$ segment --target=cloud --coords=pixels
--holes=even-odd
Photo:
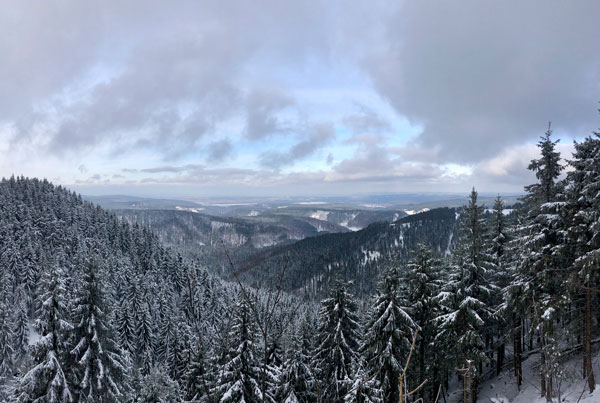
[[[310,179],[326,190],[352,192],[358,188],[387,190],[399,186],[434,190],[438,188],[500,183],[515,190],[531,179],[523,168],[536,150],[532,145],[551,119],[558,136],[582,137],[598,126],[597,104],[600,87],[600,53],[598,49],[600,2],[583,0],[573,4],[550,0],[542,6],[532,0],[488,3],[472,0],[455,4],[432,2],[328,2],[323,0],[240,2],[219,1],[133,2],[66,0],[56,4],[7,0],[0,16],[0,76],[8,79],[0,80],[0,149],[6,157],[0,161],[0,175],[17,172],[100,184],[107,176],[124,184],[149,186],[180,183],[191,186],[207,179],[216,187],[222,183],[251,187],[294,186],[311,193]],[[291,170],[314,157],[316,165]],[[226,159],[228,168],[207,169]],[[92,171],[101,173],[101,179],[86,178]],[[112,166],[127,166],[121,172]]]
[[[368,133],[377,134],[391,129],[390,123],[373,110],[362,105],[358,105],[359,112],[358,113],[346,116],[343,120],[343,124],[349,127],[354,134],[363,134]]]
[[[407,183],[421,182],[421,185],[430,185],[437,182],[444,173],[440,167],[433,164],[415,163],[407,162],[400,158],[394,157],[389,148],[385,137],[377,135],[356,135],[346,141],[357,146],[355,154],[351,157],[343,160],[334,166],[327,176],[328,181],[347,181],[392,183],[400,181]]]
[[[363,65],[380,92],[399,113],[425,129],[418,139],[420,146],[426,149],[438,146],[437,160],[441,162],[472,163],[490,157],[507,147],[531,141],[544,132],[547,122],[551,119],[557,132],[580,136],[597,126],[596,108],[600,86],[600,54],[597,41],[600,31],[596,16],[600,14],[600,3],[592,0],[569,3],[557,0],[541,3],[531,0],[521,1],[485,2],[470,0],[458,3],[427,1],[405,2],[390,15],[385,33]]]
[[[268,137],[274,134],[291,131],[291,127],[276,114],[293,105],[295,101],[289,96],[277,91],[253,90],[248,96],[246,102],[247,111],[246,122],[246,136],[252,140],[260,140]]]
[[[224,66],[236,65],[225,49],[213,50],[212,43],[221,39],[219,34],[198,39],[180,40],[176,43],[168,41],[136,49],[129,58],[126,70],[116,77],[95,86],[84,102],[54,105],[60,110],[58,121],[47,146],[50,151],[61,153],[70,150],[84,150],[109,141],[115,144],[114,152],[140,147],[158,150],[168,156],[193,151],[197,141],[207,133],[211,133],[219,123],[236,111],[240,104],[238,90],[227,81],[233,70]],[[47,115],[41,118],[52,119]]]
[[[168,160],[199,150],[203,139],[247,111],[247,137],[257,139],[282,129],[283,122],[274,114],[294,102],[284,91],[263,89],[272,86],[243,80],[248,66],[263,60],[299,65],[310,55],[327,51],[327,45],[321,42],[328,18],[321,11],[321,1],[280,3],[274,0],[267,0],[258,7],[252,3],[232,3],[210,0],[205,2],[181,1],[175,4],[135,1],[126,5],[116,1],[90,1],[84,6],[80,2],[67,0],[59,6],[12,1],[4,5],[5,12],[0,17],[0,51],[8,62],[0,65],[0,76],[12,78],[0,82],[0,123],[4,120],[14,121],[17,130],[11,145],[14,150],[35,143],[49,153],[62,154],[97,149],[101,146],[109,147],[114,155],[145,149],[160,153]],[[266,47],[264,38],[271,38]]]
[[[536,183],[537,179],[534,172],[527,169],[531,160],[540,158],[540,152],[537,145],[530,144],[516,146],[510,147],[499,154],[474,165],[473,172],[472,182],[481,187],[489,187],[490,183],[501,188],[515,187],[517,188],[525,184]],[[572,156],[574,149],[573,143],[559,142],[556,149],[561,155],[562,161],[560,163],[568,169],[567,162]]]
[[[222,160],[231,154],[233,147],[232,143],[227,139],[223,139],[214,142],[210,144],[209,149],[209,153],[208,157],[209,161],[217,162]]]
[[[150,168],[140,169],[139,172],[148,173],[179,173],[189,171],[193,171],[203,169],[203,165],[193,164],[189,164],[182,166],[161,166]],[[136,172],[139,170],[133,170]]]
[[[310,155],[334,139],[335,135],[333,124],[316,124],[309,128],[307,132],[304,136],[305,138],[294,145],[286,152],[271,151],[263,153],[261,157],[261,165],[268,168],[277,169],[285,165],[289,165]]]

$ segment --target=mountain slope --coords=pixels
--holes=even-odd
[[[407,261],[418,243],[424,243],[440,256],[448,255],[453,247],[457,231],[457,214],[455,209],[441,208],[405,217],[392,223],[375,223],[362,230],[350,233],[322,235],[305,239],[252,258],[244,265],[240,265],[237,269],[249,281],[261,282],[285,270],[285,286],[287,290],[310,296],[321,295],[327,289],[331,280],[337,275],[354,282],[358,295],[368,295],[373,289],[381,269],[393,261],[400,263]]]
[[[32,322],[37,330],[43,305],[48,303],[41,297],[48,292],[48,281],[58,285],[53,288],[65,302],[64,317],[57,317],[69,329],[76,325],[74,304],[86,281],[84,270],[90,264],[95,265],[94,274],[99,280],[97,301],[106,320],[102,334],[109,334],[118,340],[121,355],[144,374],[149,373],[144,368],[169,362],[154,347],[166,342],[162,328],[168,318],[177,318],[179,331],[178,348],[191,350],[199,341],[195,329],[204,329],[205,335],[213,334],[228,315],[237,288],[210,275],[201,267],[187,263],[171,250],[162,246],[157,237],[147,228],[122,222],[113,214],[82,200],[79,196],[61,187],[56,187],[44,180],[16,178],[0,181],[0,306],[12,306],[2,314],[7,314],[9,323],[22,324],[15,330],[0,328],[0,339],[9,340],[8,350],[1,351],[0,356],[9,374],[24,374],[30,367],[32,358],[28,345],[39,341],[39,335],[28,329]],[[2,388],[6,373],[0,375],[0,400],[4,401],[2,397]],[[69,335],[62,342],[68,345],[72,342]],[[62,362],[66,373],[69,360]]]
[[[287,245],[302,239],[329,232],[348,232],[346,228],[325,221],[309,218],[300,219],[288,216],[262,216],[238,218],[234,217],[219,217],[185,211],[167,210],[128,210],[115,210],[116,215],[131,223],[137,223],[151,229],[162,242],[177,249],[185,257],[202,262],[203,266],[213,273],[221,274],[228,260],[227,254],[237,264],[241,264],[254,255],[281,245]]]

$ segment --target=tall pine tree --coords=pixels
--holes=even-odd
[[[580,143],[575,143],[575,151],[572,159],[569,163],[574,169],[567,174],[568,187],[566,191],[569,215],[568,244],[570,249],[576,256],[572,263],[573,270],[572,281],[574,292],[583,307],[583,317],[582,336],[584,348],[583,376],[587,380],[590,392],[594,392],[595,380],[592,365],[592,332],[593,322],[592,311],[597,309],[595,295],[599,283],[598,273],[600,266],[600,134],[594,132],[594,136],[590,136]]]
[[[71,351],[76,363],[74,370],[74,381],[79,401],[86,402],[115,401],[123,400],[127,387],[125,381],[127,362],[124,358],[125,354],[114,339],[115,332],[109,325],[99,273],[100,267],[94,260],[88,260],[83,269],[83,277],[77,291],[74,303],[74,318],[75,326],[73,332],[74,346]]]
[[[562,196],[563,184],[557,180],[563,168],[560,164],[560,154],[556,149],[557,142],[550,139],[552,133],[550,127],[538,143],[541,154],[540,158],[532,160],[528,168],[534,171],[539,182],[525,187],[526,195],[522,198],[526,205],[527,215],[519,239],[522,251],[519,257],[516,282],[523,285],[525,304],[531,308],[530,315],[534,325],[539,331],[541,354],[541,393],[549,402],[552,398],[553,380],[556,371],[559,349],[553,323],[565,301],[566,291],[564,282],[560,279],[564,277],[568,265],[564,240],[566,230],[565,213],[565,203]]]
[[[348,292],[348,285],[336,279],[332,286],[329,297],[322,301],[319,313],[319,325],[317,337],[318,343],[315,351],[315,355],[319,372],[319,400],[335,403],[343,402],[344,397],[351,387],[353,382],[353,372],[354,366],[357,361],[358,350],[360,343],[360,327],[356,313],[357,307],[352,295]]]
[[[490,262],[490,256],[486,253],[484,231],[483,206],[477,204],[477,192],[473,189],[470,196],[468,205],[463,208],[461,220],[461,237],[457,246],[451,280],[448,285],[448,296],[445,301],[448,312],[438,318],[442,332],[437,336],[446,339],[453,347],[453,354],[463,378],[464,402],[469,403],[477,402],[478,385],[482,370],[482,364],[488,362],[488,358],[485,353],[486,346],[483,337],[483,326],[489,318],[491,313],[488,303],[494,290],[488,281]]]
[[[369,375],[377,379],[383,392],[384,401],[398,401],[399,397],[398,378],[401,373],[411,345],[412,335],[416,329],[416,325],[407,312],[406,301],[401,298],[400,279],[400,273],[397,267],[392,267],[385,272],[379,284],[376,296],[369,314],[369,318],[365,328],[365,335],[362,350],[365,356],[369,370]]]
[[[40,317],[35,321],[34,328],[41,338],[32,346],[33,366],[20,380],[16,392],[17,401],[25,403],[36,401],[51,403],[58,403],[73,402],[73,397],[67,381],[66,373],[67,368],[63,368],[67,352],[67,333],[73,328],[67,321],[66,306],[64,300],[65,292],[62,280],[62,271],[57,265],[53,265],[44,272],[41,283],[41,308]]]

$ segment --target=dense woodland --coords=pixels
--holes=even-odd
[[[464,402],[476,402],[479,384],[509,365],[522,383],[522,361],[530,354],[540,354],[539,388],[549,401],[561,398],[558,386],[569,375],[587,378],[590,391],[597,386],[591,360],[600,321],[598,293],[600,254],[600,134],[596,134],[575,145],[575,152],[568,161],[561,159],[549,130],[539,143],[540,156],[528,165],[539,180],[526,188],[522,205],[507,217],[500,197],[491,213],[485,213],[474,189],[460,214],[458,235],[451,252],[424,242],[412,244],[410,256],[399,256],[368,274],[379,278],[372,290],[351,283],[352,274],[359,271],[350,258],[342,269],[333,265],[327,296],[318,303],[290,294],[284,289],[291,273],[304,285],[312,273],[299,270],[292,252],[255,280],[234,276],[225,282],[163,246],[149,229],[127,223],[66,190],[42,180],[11,177],[0,184],[0,400],[26,402],[354,402],[443,401],[453,379],[459,378]],[[581,373],[574,375],[563,372],[561,362],[573,356],[581,357]],[[360,248],[360,244],[348,242],[348,248]],[[329,236],[314,238],[326,244]],[[297,244],[309,246],[314,239]]]

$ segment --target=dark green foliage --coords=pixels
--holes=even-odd
[[[115,331],[110,325],[100,278],[100,267],[96,261],[89,259],[83,270],[83,277],[77,290],[74,302],[74,327],[71,338],[73,345],[70,354],[74,357],[73,382],[77,399],[82,402],[111,401],[123,400],[127,392],[126,375],[128,366],[127,355],[119,347],[114,338]]]
[[[398,380],[409,352],[413,334],[418,328],[407,312],[407,301],[401,298],[400,281],[400,273],[397,267],[386,269],[378,286],[377,294],[373,301],[365,328],[365,333],[362,351],[365,357],[369,375],[377,379],[382,390],[384,401],[395,401],[399,400]]]
[[[312,364],[313,348],[312,340],[313,336],[314,322],[308,313],[304,319],[298,330],[294,335],[294,339],[288,359],[284,363],[280,381],[280,389],[278,396],[278,401],[306,403],[316,401],[317,397],[315,374],[315,369]]]
[[[392,223],[376,223],[356,232],[316,236],[293,244],[290,239],[275,239],[279,245],[261,249],[251,244],[257,228],[232,232],[215,223],[214,239],[242,245],[230,268],[220,267],[221,275],[238,274],[239,284],[220,280],[187,258],[203,256],[202,263],[213,265],[218,257],[189,254],[194,226],[212,227],[217,220],[195,216],[187,226],[188,213],[136,212],[141,222],[148,217],[166,231],[171,218],[182,232],[168,230],[172,243],[184,242],[180,255],[162,245],[152,230],[137,223],[129,224],[62,188],[43,181],[15,177],[0,181],[0,401],[9,393],[18,402],[44,401],[213,402],[219,401],[274,402],[378,402],[398,400],[398,376],[407,361],[412,335],[419,330],[406,378],[409,391],[427,378],[427,386],[411,398],[432,402],[439,387],[447,396],[451,378],[459,373],[465,382],[465,402],[476,402],[479,382],[511,363],[519,386],[525,357],[539,358],[540,391],[550,400],[558,394],[557,380],[565,379],[562,364],[567,354],[583,354],[583,375],[590,390],[595,389],[591,343],[600,335],[597,290],[600,285],[600,134],[575,144],[575,153],[565,180],[560,180],[560,158],[549,130],[539,143],[541,156],[530,164],[539,182],[526,187],[527,195],[509,216],[500,197],[488,213],[478,204],[475,190],[464,209],[438,209],[404,218]],[[324,295],[316,326],[302,314],[316,311],[314,301]],[[251,220],[218,220],[241,228]]]
[[[64,366],[68,352],[67,339],[72,327],[67,321],[66,305],[64,299],[65,292],[62,280],[62,270],[54,265],[44,273],[41,286],[41,313],[35,324],[35,329],[41,337],[32,347],[32,353],[33,367],[19,380],[19,384],[15,392],[16,398],[18,402],[44,401],[49,403],[68,402],[73,401],[73,396],[67,380],[68,368]]]
[[[446,313],[440,316],[438,321],[441,331],[438,335],[438,339],[444,338],[449,354],[459,367],[465,370],[470,367],[470,378],[473,382],[472,387],[468,387],[467,399],[471,393],[476,396],[478,380],[481,376],[482,364],[489,360],[485,352],[486,345],[484,341],[483,327],[490,320],[491,310],[488,304],[492,293],[497,291],[489,281],[491,261],[491,257],[486,253],[483,214],[483,206],[477,204],[477,192],[473,189],[469,199],[469,203],[463,210],[461,221],[461,237],[458,243],[450,280],[442,302]]]
[[[358,352],[360,341],[360,327],[357,316],[357,307],[352,295],[348,292],[348,284],[338,281],[333,286],[330,292],[330,296],[322,301],[319,313],[319,326],[317,336],[317,345],[315,351],[316,366],[318,370],[319,392],[321,401],[342,402],[346,394],[352,386],[354,374],[353,370],[358,358]]]
[[[405,264],[411,257],[413,251],[420,242],[428,245],[436,255],[446,255],[452,253],[458,228],[455,209],[441,208],[402,218],[392,223],[375,223],[359,231],[348,233],[322,235],[302,240],[292,245],[268,251],[261,255],[255,256],[241,271],[247,281],[254,284],[267,281],[279,272],[280,268],[286,266],[283,286],[288,290],[301,292],[311,299],[319,299],[327,295],[332,282],[338,277],[353,283],[352,290],[359,298],[367,298],[374,293],[381,270],[392,263]]]
[[[431,394],[438,393],[435,389],[440,382],[445,359],[439,353],[439,349],[435,339],[440,329],[435,319],[440,314],[440,302],[438,297],[444,286],[441,276],[441,263],[438,259],[433,257],[431,251],[421,243],[414,252],[413,257],[409,262],[402,276],[402,290],[416,327],[419,331],[412,360],[412,372],[417,375],[409,377],[413,384],[418,385],[426,380],[430,380],[427,388],[423,388],[419,394],[425,400],[425,393],[428,389]]]
[[[244,299],[240,296],[240,302],[237,304],[230,333],[230,349],[217,371],[218,375],[217,385],[213,391],[220,397],[220,402],[252,402],[267,401],[272,401],[272,396],[264,395],[260,387],[261,379],[261,370],[255,342],[257,335],[257,331],[251,316],[250,308]]]

